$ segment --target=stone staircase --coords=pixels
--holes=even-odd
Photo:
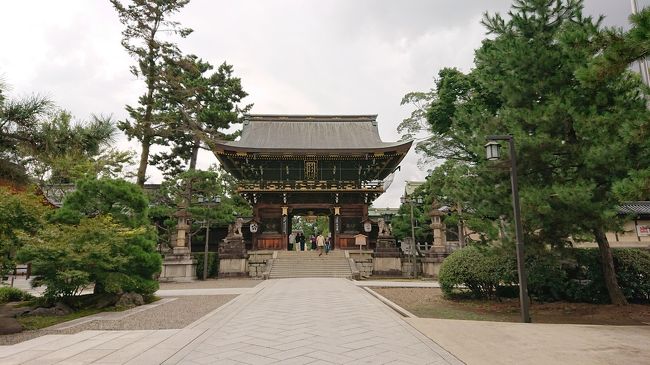
[[[353,278],[358,275],[358,271],[354,268],[355,273],[352,268],[354,264],[342,250],[333,250],[328,255],[324,254],[319,257],[317,251],[304,251],[300,252],[290,251],[276,251],[274,258],[270,264],[270,269],[267,277],[271,279],[278,278],[325,277]]]

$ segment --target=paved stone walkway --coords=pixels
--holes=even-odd
[[[85,331],[75,335],[55,335],[45,336],[13,346],[0,347],[0,364],[86,364],[90,363],[167,364],[425,364],[463,364],[459,360],[413,328],[393,311],[366,292],[346,279],[314,279],[294,279],[268,280],[257,286],[255,292],[244,293],[234,300],[181,330],[137,331]]]

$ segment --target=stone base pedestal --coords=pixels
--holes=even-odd
[[[432,278],[437,278],[439,273],[440,268],[442,261],[434,258],[426,257],[421,259],[422,265],[422,276]]]
[[[396,241],[394,237],[390,236],[383,237],[378,237],[376,247],[374,253],[374,257],[377,258],[382,257],[387,258],[392,257],[390,258],[400,257],[400,250],[396,245]]]
[[[186,247],[174,247],[172,254],[166,254],[163,260],[162,271],[158,281],[165,282],[189,282],[197,279],[196,274],[196,262],[190,255],[190,250]]]
[[[400,257],[373,257],[373,269],[372,274],[376,276],[402,276],[402,265]]]
[[[219,276],[221,277],[248,276],[248,264],[247,255],[242,236],[235,236],[233,237],[228,237],[223,240],[219,247]]]
[[[436,278],[437,280],[441,265],[443,261],[449,254],[444,246],[440,246],[436,245],[431,248],[425,255],[425,257],[421,259],[422,265],[422,275],[425,277]]]
[[[219,268],[219,277],[243,277],[248,276],[248,259],[220,259]]]

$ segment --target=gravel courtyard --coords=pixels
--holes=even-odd
[[[114,320],[105,318],[86,322],[66,328],[64,323],[44,329],[23,332],[15,334],[0,336],[0,346],[14,344],[45,335],[50,334],[72,334],[87,330],[144,330],[181,329],[237,297],[237,295],[186,295],[177,297],[167,297],[162,300],[163,303],[142,311],[138,311],[125,317],[118,314],[123,312],[112,312],[112,314],[119,318]],[[262,280],[244,279],[221,279],[184,283],[160,283],[160,290],[181,290],[235,288],[251,288],[259,284]]]

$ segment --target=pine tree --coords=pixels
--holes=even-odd
[[[489,36],[475,53],[475,68],[467,74],[448,69],[441,71],[427,116],[431,134],[440,142],[438,148],[428,150],[433,156],[445,158],[468,169],[466,176],[467,184],[458,193],[471,208],[474,218],[495,222],[500,215],[505,214],[506,221],[512,221],[508,172],[484,160],[485,136],[496,134],[512,134],[516,140],[517,146],[519,183],[526,245],[563,245],[578,240],[595,240],[598,244],[611,303],[624,305],[626,301],[617,283],[611,252],[604,232],[617,228],[616,207],[622,202],[615,189],[624,181],[634,175],[640,166],[648,166],[647,138],[634,134],[648,129],[649,115],[639,79],[629,71],[623,71],[609,78],[588,81],[580,77],[600,50],[596,41],[601,34],[600,20],[582,16],[582,0],[516,0],[507,19],[497,15],[483,17]]]
[[[165,129],[157,139],[156,143],[168,145],[172,150],[154,155],[151,160],[152,164],[159,166],[167,176],[173,176],[184,171],[190,171],[196,168],[198,153],[202,147],[201,138],[233,140],[239,133],[230,134],[226,132],[234,123],[241,123],[244,115],[253,105],[240,106],[242,99],[249,95],[242,89],[241,80],[233,75],[233,66],[223,63],[212,73],[213,66],[193,55],[177,59],[168,60],[163,73],[164,85],[161,96],[166,108],[175,116],[168,121]]]
[[[161,109],[160,93],[163,81],[162,73],[166,59],[179,58],[180,52],[176,44],[162,39],[162,34],[168,35],[177,35],[183,38],[190,34],[192,30],[188,28],[182,28],[178,22],[170,21],[168,18],[188,4],[190,0],[134,0],[132,4],[125,6],[118,0],[110,0],[118,14],[120,20],[124,25],[122,44],[129,54],[137,60],[137,66],[131,66],[131,73],[137,77],[142,77],[146,86],[145,94],[139,98],[139,105],[126,107],[131,119],[119,122],[119,128],[124,131],[129,138],[134,138],[140,141],[141,149],[140,159],[137,174],[137,184],[143,186],[146,179],[146,171],[148,166],[151,146],[155,143],[155,139],[161,132],[170,117],[165,109]]]

